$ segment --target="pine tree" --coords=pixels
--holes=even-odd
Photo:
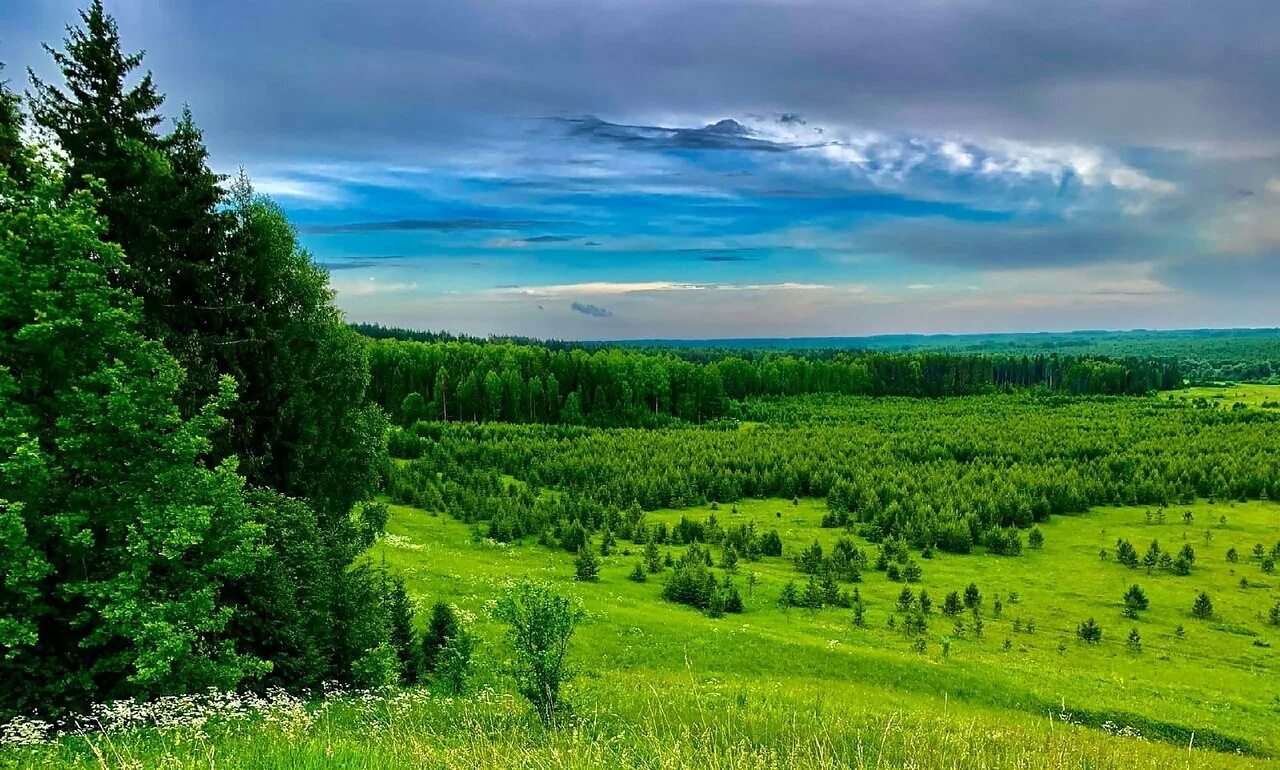
[[[433,672],[437,669],[440,652],[450,640],[461,632],[461,623],[452,607],[445,602],[437,601],[432,607],[427,629],[422,639],[422,645],[425,670]]]
[[[945,598],[943,608],[944,615],[952,616],[956,616],[962,611],[963,607],[959,594],[953,590]]]
[[[1028,545],[1033,549],[1038,550],[1043,548],[1044,542],[1044,536],[1038,527],[1033,527],[1029,533],[1028,538]]]
[[[1198,619],[1208,619],[1212,617],[1214,613],[1213,603],[1207,593],[1202,591],[1198,593],[1192,607],[1191,614]]]
[[[600,560],[588,544],[579,550],[575,563],[575,579],[584,582],[595,582],[599,580]]]
[[[1092,617],[1077,626],[1077,636],[1083,641],[1087,643],[1094,644],[1100,642],[1102,638],[1102,630]]]
[[[966,608],[973,609],[980,606],[982,601],[981,593],[975,583],[971,582],[966,588],[964,592],[964,605]]]
[[[791,607],[800,606],[802,604],[800,595],[795,585],[794,581],[788,581],[784,586],[782,590],[777,603],[780,608],[786,609]]]
[[[1126,646],[1131,652],[1140,653],[1142,649],[1141,637],[1137,628],[1132,628],[1128,635],[1126,642]]]
[[[736,549],[731,545],[726,545],[723,552],[721,567],[729,574],[736,574],[738,567],[738,554]]]
[[[1149,603],[1144,591],[1136,584],[1129,587],[1123,597],[1124,611],[1125,616],[1135,620],[1138,616],[1139,612],[1148,609]]]
[[[662,572],[664,566],[658,546],[651,538],[645,545],[644,558],[645,570],[651,574],[656,574]]]
[[[646,582],[647,578],[647,573],[643,566],[640,562],[637,562],[634,568],[628,576],[629,579],[635,582],[640,583]]]

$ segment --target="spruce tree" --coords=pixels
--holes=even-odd
[[[32,162],[24,185],[0,172],[0,359],[0,457],[7,457],[0,479],[0,552],[11,569],[0,605],[0,642],[8,651],[0,662],[0,712],[78,708],[103,700],[233,686],[268,670],[265,663],[241,652],[227,626],[237,602],[231,587],[267,558],[233,461],[209,465],[210,439],[234,393],[230,382],[190,420],[181,418],[176,404],[183,371],[162,346],[141,336],[138,301],[109,282],[126,258],[119,248],[102,240],[104,228],[87,193],[65,196],[57,170]]]
[[[1198,593],[1192,607],[1191,613],[1195,618],[1202,619],[1208,619],[1212,617],[1214,613],[1214,609],[1211,599],[1207,593],[1202,591]]]
[[[589,582],[595,582],[599,580],[600,561],[590,546],[588,545],[580,549],[575,562],[575,580]]]
[[[1124,611],[1125,616],[1135,620],[1138,616],[1138,613],[1147,609],[1149,605],[1149,601],[1140,586],[1134,584],[1129,587],[1123,597]]]
[[[1102,630],[1092,617],[1077,626],[1077,636],[1086,643],[1095,644],[1101,641],[1102,637]]]

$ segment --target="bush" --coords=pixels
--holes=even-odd
[[[561,687],[571,676],[566,659],[569,641],[582,617],[582,611],[567,598],[559,595],[546,585],[533,582],[521,582],[507,592],[498,603],[494,612],[496,618],[508,624],[508,640],[515,654],[513,672],[519,692],[532,703],[541,721],[550,727],[563,706],[560,697]]]

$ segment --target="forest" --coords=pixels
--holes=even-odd
[[[396,421],[407,425],[421,419],[581,424],[606,426],[656,424],[670,418],[695,423],[742,416],[742,401],[753,397],[816,394],[939,397],[1034,389],[1073,394],[1143,394],[1182,385],[1177,361],[1155,358],[1106,359],[1101,357],[985,355],[937,353],[849,353],[821,359],[789,354],[766,354],[749,358],[729,354],[706,361],[690,361],[665,351],[553,349],[529,344],[453,341],[428,342],[379,339],[370,342],[371,395]]]

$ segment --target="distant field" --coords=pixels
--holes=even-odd
[[[1250,407],[1260,407],[1280,410],[1280,385],[1230,383],[1219,386],[1196,386],[1173,391],[1163,396],[1193,401],[1197,399],[1203,399],[1211,404],[1216,404],[1224,408],[1229,408],[1235,404],[1240,403]]]

